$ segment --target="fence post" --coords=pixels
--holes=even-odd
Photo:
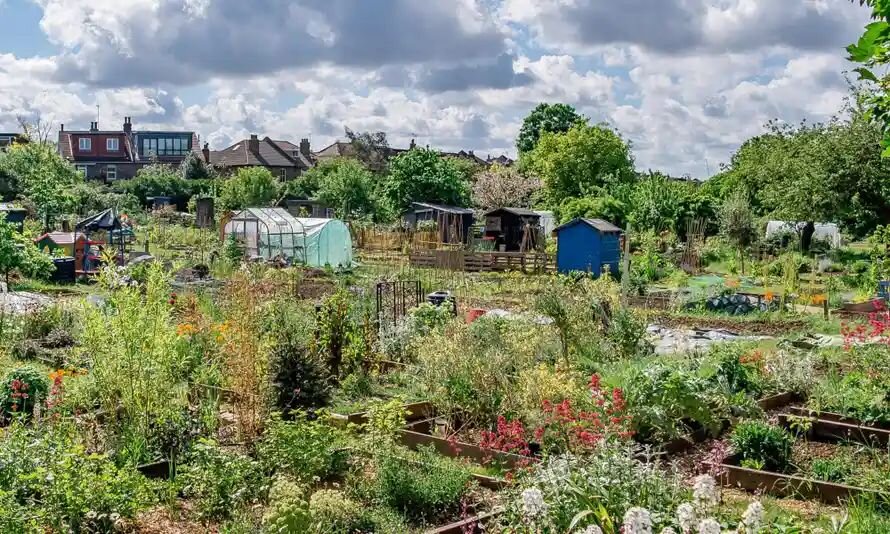
[[[622,274],[621,287],[622,301],[626,306],[628,297],[630,282],[630,239],[632,228],[630,223],[628,221],[626,228],[624,246],[624,255],[622,263]]]

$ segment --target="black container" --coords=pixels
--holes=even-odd
[[[64,257],[60,258],[53,258],[53,263],[55,268],[51,276],[51,281],[58,283],[74,283],[76,275],[75,268],[75,258],[71,257]]]

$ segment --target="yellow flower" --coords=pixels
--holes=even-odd
[[[198,331],[192,324],[188,323],[184,323],[177,326],[177,336],[185,336],[193,334]]]

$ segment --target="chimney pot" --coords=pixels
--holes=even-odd
[[[302,155],[308,159],[311,157],[311,147],[310,142],[308,138],[302,138],[299,147],[299,151]]]
[[[259,142],[257,134],[251,134],[248,144],[248,150],[254,153],[259,153]]]
[[[413,149],[416,147],[416,143],[414,138],[412,138],[409,147],[409,149]]]
[[[131,117],[127,116],[129,117],[125,117],[123,128],[123,129],[126,134],[130,134],[132,131]]]
[[[61,123],[60,126],[60,131],[64,131],[64,123]]]

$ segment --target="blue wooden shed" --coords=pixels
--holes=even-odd
[[[613,276],[619,275],[621,229],[614,225],[601,219],[577,218],[556,228],[553,232],[557,239],[557,268],[560,273],[568,273],[574,271],[588,272],[597,277],[607,268]]]

